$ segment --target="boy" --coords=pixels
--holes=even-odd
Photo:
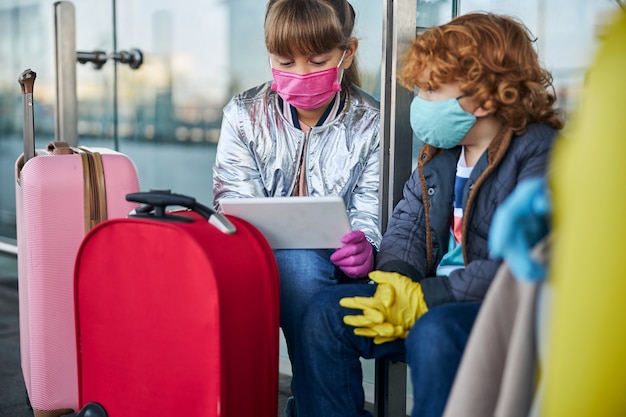
[[[297,399],[297,416],[365,416],[360,357],[405,360],[409,364],[414,393],[413,416],[441,416],[468,336],[482,300],[501,262],[488,257],[487,237],[493,213],[521,180],[545,175],[553,140],[562,123],[555,109],[551,75],[539,65],[531,36],[523,25],[509,17],[476,13],[461,16],[442,26],[433,27],[415,40],[404,58],[400,81],[408,89],[418,88],[418,93],[411,105],[410,120],[413,131],[424,144],[419,154],[417,168],[405,185],[403,198],[395,208],[376,259],[376,270],[368,275],[377,285],[354,284],[335,286],[317,294],[309,305],[302,322],[302,333],[292,388]]]

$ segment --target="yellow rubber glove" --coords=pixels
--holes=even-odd
[[[350,315],[344,316],[344,323],[355,327],[354,334],[374,338],[374,343],[379,344],[407,337],[408,332],[418,318],[428,310],[420,284],[415,282],[403,275],[393,272],[374,271],[369,274],[370,279],[378,284],[375,294],[371,297],[347,297],[340,300],[339,304],[343,307],[362,310],[363,315]]]

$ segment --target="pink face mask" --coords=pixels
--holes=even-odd
[[[297,108],[305,110],[310,110],[318,108],[325,104],[333,95],[341,90],[341,81],[339,78],[339,69],[345,56],[345,50],[337,67],[306,74],[297,74],[272,68],[272,72],[274,80],[271,86],[272,90],[276,91],[282,99]]]

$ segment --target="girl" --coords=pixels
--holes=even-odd
[[[301,316],[311,297],[322,288],[337,284],[341,278],[363,278],[372,270],[374,253],[381,239],[378,222],[379,142],[379,103],[359,88],[359,76],[354,58],[359,44],[352,34],[356,13],[346,0],[270,0],[267,6],[265,20],[265,41],[274,80],[236,95],[225,107],[214,169],[214,203],[218,211],[223,198],[305,196],[341,196],[345,203],[353,231],[342,238],[343,246],[337,250],[275,250],[280,277],[281,323],[292,365],[299,350],[298,345]]]

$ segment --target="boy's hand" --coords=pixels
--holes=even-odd
[[[378,284],[375,294],[371,297],[347,297],[340,300],[339,304],[344,307],[362,310],[362,315],[348,315],[344,317],[344,323],[355,327],[354,334],[374,338],[374,343],[379,344],[394,340],[398,338],[406,338],[408,332],[417,319],[428,310],[420,284],[398,273],[378,271],[374,271],[369,274],[370,278]]]
[[[342,240],[343,246],[337,250],[331,255],[330,260],[344,272],[349,278],[358,278],[365,277],[373,268],[373,247],[367,240],[364,233],[358,229],[343,236]]]

